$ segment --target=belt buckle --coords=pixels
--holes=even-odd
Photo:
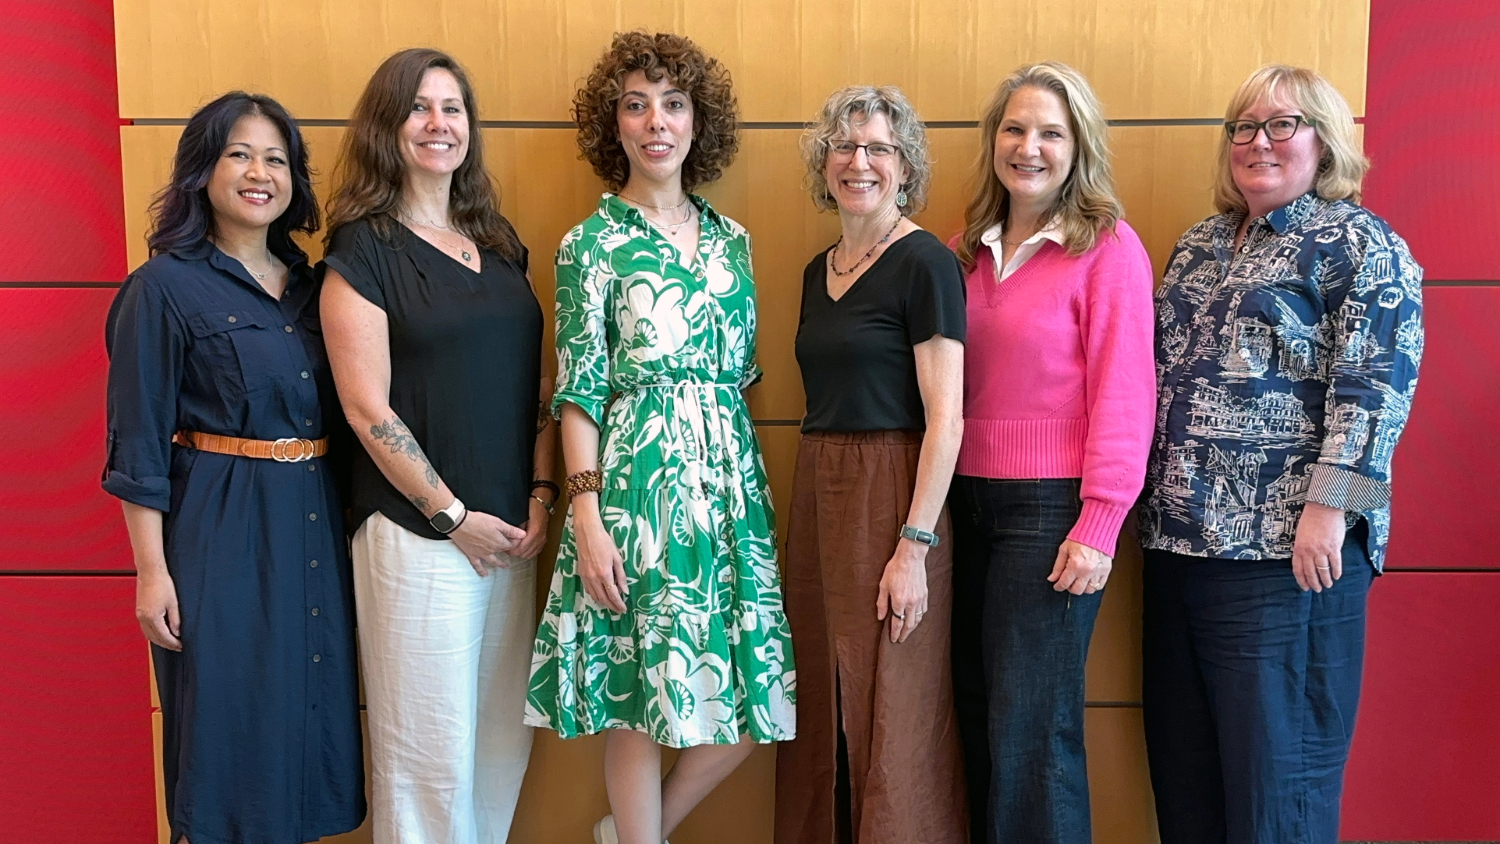
[[[313,457],[314,444],[309,440],[298,438],[280,438],[271,443],[271,458],[279,462],[294,463],[307,461]],[[287,449],[294,444],[298,446],[298,456],[290,456]]]

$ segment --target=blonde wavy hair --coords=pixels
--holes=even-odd
[[[898,207],[900,214],[908,216],[924,209],[931,178],[932,166],[924,124],[900,89],[893,86],[852,86],[835,91],[826,101],[816,121],[808,126],[801,139],[801,149],[807,172],[805,182],[817,209],[825,211],[837,211],[837,204],[829,189],[824,171],[831,143],[838,138],[847,138],[852,126],[863,123],[876,114],[885,114],[890,124],[893,140],[908,171],[908,178],[901,188],[907,193],[907,205]]]
[[[1000,83],[981,121],[981,143],[972,178],[977,190],[965,211],[965,228],[959,240],[957,254],[966,271],[974,268],[984,232],[1007,219],[1010,208],[1009,194],[993,168],[995,140],[1011,97],[1022,88],[1030,87],[1051,92],[1059,98],[1069,114],[1075,145],[1071,169],[1055,200],[1049,216],[1057,222],[1069,254],[1077,256],[1091,249],[1102,231],[1112,229],[1123,216],[1123,207],[1116,195],[1108,146],[1108,126],[1099,102],[1085,78],[1070,66],[1048,61],[1021,67]]]
[[[1347,200],[1358,204],[1362,196],[1362,181],[1371,164],[1355,142],[1355,125],[1349,105],[1330,82],[1313,70],[1285,65],[1268,65],[1252,73],[1232,96],[1225,113],[1225,121],[1236,120],[1256,103],[1276,99],[1299,110],[1314,123],[1313,128],[1323,148],[1314,188],[1320,197],[1328,201]],[[1217,173],[1213,193],[1214,206],[1221,213],[1237,212],[1248,213],[1247,201],[1234,182],[1230,159],[1230,143],[1227,133],[1221,133],[1217,156]]]

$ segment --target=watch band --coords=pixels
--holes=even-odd
[[[466,518],[468,513],[464,504],[455,497],[454,501],[447,507],[434,513],[429,522],[433,529],[444,535],[450,534],[458,528]]]
[[[940,539],[935,533],[918,529],[909,525],[903,525],[899,533],[899,537],[907,539],[932,547],[938,546]]]

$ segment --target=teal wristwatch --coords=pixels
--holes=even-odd
[[[932,547],[939,545],[939,537],[934,533],[918,529],[908,525],[903,525],[899,533],[899,537],[911,540]]]

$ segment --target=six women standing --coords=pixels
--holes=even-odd
[[[1146,565],[1146,728],[1163,841],[1332,842],[1358,691],[1365,593],[1384,556],[1392,452],[1409,409],[1422,347],[1420,269],[1389,226],[1356,205],[1364,168],[1343,99],[1313,72],[1269,66],[1246,80],[1229,107],[1214,216],[1182,237],[1156,304],[1158,389],[1151,374],[1151,267],[1113,192],[1102,111],[1083,77],[1056,62],[1024,67],[1004,81],[983,120],[978,186],[953,255],[907,216],[922,206],[931,172],[921,120],[893,87],[836,91],[803,141],[815,205],[839,212],[843,236],[806,268],[796,351],[808,399],[796,475],[783,610],[766,473],[741,391],[759,379],[749,235],[690,191],[715,179],[738,149],[728,72],[684,37],[619,34],[574,100],[580,148],[612,192],[557,251],[558,395],[541,367],[541,318],[522,247],[483,168],[476,101],[462,68],[437,50],[402,50],[376,70],[346,133],[321,297],[291,233],[318,227],[298,128],[273,100],[234,92],[203,108],[185,128],[171,184],[154,207],[153,258],[125,283],[110,313],[110,440],[104,488],[122,498],[140,574],[138,608],[163,695],[168,812],[176,841],[255,829],[255,840],[298,842],[349,829],[363,817],[348,578],[326,435],[337,428],[319,336],[324,327],[343,409],[365,449],[353,455],[354,579],[369,701],[376,841],[501,841],[507,836],[530,746],[528,723],[572,736],[604,731],[611,815],[594,827],[596,842],[658,842],[759,743],[794,737],[793,634],[802,666],[802,735],[778,754],[777,842],[964,840],[961,737],[973,841],[1091,840],[1082,737],[1083,662],[1120,527],[1139,490],[1155,421],[1142,528]],[[561,417],[572,504],[526,688],[535,568],[554,500],[552,413]],[[217,557],[250,548],[228,583]],[[662,780],[659,746],[687,748]],[[1234,631],[1247,611],[1255,620],[1253,642]],[[260,514],[227,526],[215,511]]]
[[[955,598],[952,655],[959,725],[963,739],[973,844],[1029,841],[1074,844],[1092,840],[1084,739],[1084,669],[1091,635],[1122,525],[1141,488],[1153,420],[1152,265],[1115,196],[1103,112],[1084,77],[1063,64],[1044,63],[1020,68],[1002,83],[982,121],[977,190],[956,249],[966,271],[969,336],[964,378],[964,435],[953,484]]]

